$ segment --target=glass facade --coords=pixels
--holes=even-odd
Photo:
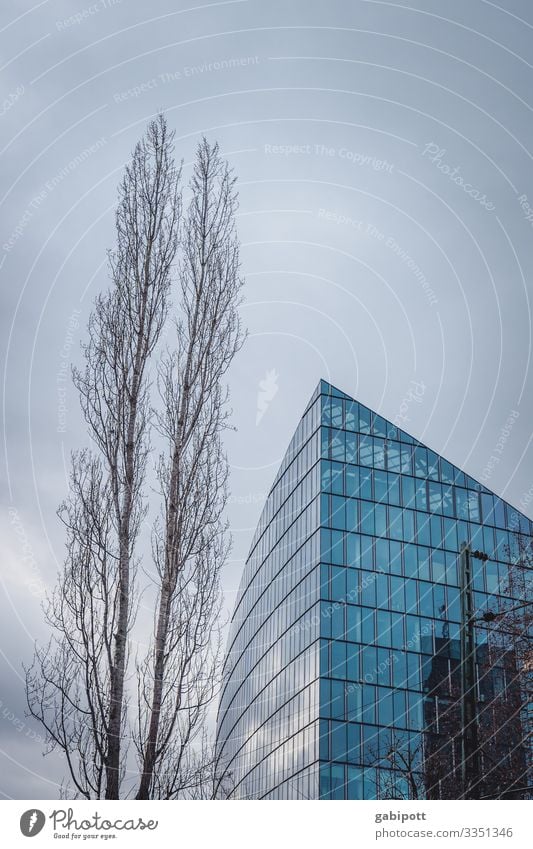
[[[336,799],[446,797],[442,776],[429,784],[422,753],[440,752],[449,766],[446,773],[452,781],[458,755],[452,744],[447,750],[457,697],[460,656],[460,605],[458,555],[463,540],[488,554],[489,561],[474,560],[474,607],[481,614],[508,599],[509,569],[519,558],[518,548],[532,533],[531,521],[455,466],[355,400],[321,380],[296,431],[268,497],[247,560],[233,616],[218,720],[217,749],[218,765],[230,774],[232,798],[313,798]],[[478,654],[481,659],[488,630],[477,628]],[[479,700],[487,699],[487,673],[477,685]],[[490,673],[491,687],[497,675],[505,676],[505,664]],[[514,747],[515,758],[525,757],[520,745]]]

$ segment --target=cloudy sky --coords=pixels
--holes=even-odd
[[[235,546],[225,574],[226,603],[231,610],[243,563],[264,498],[294,428],[320,376],[391,419],[403,414],[403,427],[533,517],[531,335],[533,191],[533,10],[528,0],[448,0],[351,0],[228,0],[224,2],[103,0],[21,0],[2,4],[0,142],[2,157],[0,264],[1,275],[2,443],[0,678],[0,791],[8,798],[56,798],[63,769],[59,759],[42,759],[39,729],[26,719],[21,666],[31,658],[33,641],[47,637],[39,604],[63,560],[63,535],[54,511],[65,494],[69,451],[85,441],[75,393],[68,380],[95,294],[107,285],[106,250],[113,245],[113,210],[120,171],[150,117],[163,108],[174,131],[186,178],[201,134],[217,139],[239,178],[240,210],[238,222],[247,295],[241,313],[250,335],[230,374],[236,431],[226,441],[232,468],[229,514]]]

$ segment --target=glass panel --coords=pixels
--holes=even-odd
[[[355,433],[346,432],[345,437],[346,463],[357,463],[357,438]]]
[[[361,439],[359,445],[359,454],[360,464],[364,466],[371,467],[373,464],[373,447],[372,440],[369,436],[368,438]]]
[[[354,401],[345,401],[345,426],[347,430],[355,431],[358,429],[359,407],[358,403]]]
[[[387,442],[387,466],[389,471],[398,473],[401,471],[400,454],[400,444],[395,442]]]
[[[418,477],[422,477],[426,478],[428,475],[427,450],[419,446],[415,447],[415,475]]]
[[[370,412],[367,408],[362,405],[359,405],[359,429],[361,433],[370,433]]]
[[[331,397],[331,416],[332,426],[338,428],[343,428],[343,402],[341,398]]]

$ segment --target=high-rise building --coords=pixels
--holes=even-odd
[[[484,611],[500,611],[511,595],[522,597],[529,573],[520,567],[533,528],[529,519],[442,457],[354,399],[321,380],[307,406],[268,495],[244,569],[231,626],[217,728],[217,759],[231,797],[275,799],[453,798],[461,767],[460,583],[459,552],[462,541],[488,554],[489,560],[472,560],[478,665],[476,688],[480,765],[484,778],[478,795],[497,795],[511,779],[514,789],[527,784],[518,667],[523,664],[501,628],[482,619]]]

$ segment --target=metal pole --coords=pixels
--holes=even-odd
[[[471,550],[467,543],[462,543],[460,557],[461,638],[461,700],[462,746],[461,772],[462,776],[462,791],[464,798],[477,798],[481,789],[479,785],[480,773],[477,715],[476,680],[476,658],[473,616],[474,612],[472,583]]]

